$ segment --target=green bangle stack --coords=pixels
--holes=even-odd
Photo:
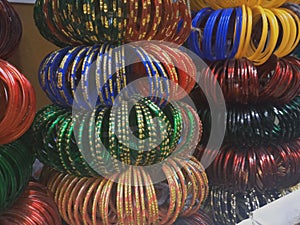
[[[36,141],[35,145],[39,159],[46,164],[54,167],[60,171],[81,176],[97,176],[99,172],[106,174],[111,172],[110,168],[117,172],[121,170],[120,163],[116,163],[116,160],[127,165],[144,166],[150,165],[161,162],[165,159],[176,149],[181,152],[187,147],[187,143],[191,139],[185,134],[197,134],[200,138],[201,132],[194,131],[195,127],[201,128],[201,123],[195,111],[182,104],[170,103],[161,109],[149,99],[145,98],[141,98],[134,102],[121,102],[118,107],[100,107],[92,112],[73,114],[67,110],[54,105],[48,106],[38,112],[33,125],[34,136]],[[196,120],[196,122],[190,123],[186,123],[187,115]],[[186,122],[183,129],[183,121]]]
[[[19,141],[8,144],[0,146],[0,208],[0,213],[6,209],[13,204],[16,199],[22,192],[25,187],[26,187],[32,172],[32,165],[34,160],[34,156],[28,148],[24,147],[24,144]]]

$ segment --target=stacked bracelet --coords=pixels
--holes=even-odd
[[[221,99],[215,93],[217,85],[220,85],[222,92],[227,103],[241,103],[245,104],[254,103],[261,103],[284,104],[290,101],[300,94],[300,61],[296,58],[291,56],[280,58],[273,56],[267,62],[262,65],[257,67],[249,60],[245,58],[239,59],[232,59],[224,61],[217,61],[211,64],[209,68],[202,72],[201,80],[199,81],[205,85],[205,90],[201,91],[198,85],[191,94],[197,102],[205,102],[205,96],[209,95],[214,102],[219,103]]]
[[[95,224],[99,223],[106,224],[118,223],[127,224],[173,224],[179,215],[183,214],[190,215],[197,211],[205,199],[208,193],[207,178],[200,163],[193,158],[189,161],[180,159],[171,160],[163,166],[162,171],[167,179],[157,184],[153,184],[154,177],[141,168],[133,168],[118,174],[113,175],[117,183],[103,178],[80,178],[70,175],[61,174],[52,169],[47,169],[43,171],[41,180],[50,190],[54,192],[54,200],[58,206],[61,215],[66,222],[70,224]],[[190,186],[187,189],[186,185]],[[91,210],[87,208],[89,206]]]
[[[15,68],[6,61],[0,60],[0,101],[1,105],[0,114],[0,144],[3,144],[11,142],[17,139],[27,131],[31,125],[35,115],[36,102],[34,90],[29,81]]]
[[[1,157],[0,164],[0,169],[1,173],[0,182],[1,189],[0,194],[0,210],[1,212],[8,208],[16,199],[22,192],[26,185],[31,175],[32,169],[32,165],[34,158],[34,154],[28,150],[24,145],[24,144],[20,142],[16,142],[9,144],[0,146],[0,153]]]
[[[245,219],[248,218],[253,211],[283,196],[280,190],[274,189],[276,190],[260,191],[256,189],[251,189],[247,191],[243,192],[238,192],[228,191],[218,187],[212,187],[210,194],[210,204],[212,209],[212,213],[215,223],[218,224],[227,225],[236,224]]]
[[[4,225],[19,224],[36,225],[34,224],[61,225],[61,219],[57,207],[54,202],[50,196],[49,191],[42,185],[35,182],[30,182],[24,193],[22,194],[11,208],[0,215],[0,223]]]
[[[157,1],[159,0],[138,2],[135,0],[123,1],[115,1],[99,0],[97,1],[85,0],[81,2],[75,1],[69,1],[67,2],[59,0],[52,1],[46,0],[39,0],[35,2],[34,12],[34,16],[36,24],[42,35],[48,40],[59,46],[103,43],[107,42],[116,43],[144,40],[162,40],[175,43],[181,45],[187,39],[191,23],[191,16],[185,1],[181,0],[174,2],[169,0]]]
[[[210,179],[210,183],[226,189],[226,190],[243,191],[253,188],[264,190],[275,188],[286,188],[295,185],[300,182],[299,170],[300,158],[299,150],[300,146],[300,139],[298,139],[289,143],[278,144],[278,145],[273,144],[256,147],[245,147],[228,145],[224,145],[217,154],[213,162],[207,170],[208,175]],[[203,154],[213,154],[213,150],[205,149],[201,146],[198,146],[197,158],[201,159]]]
[[[6,1],[8,0],[2,0],[0,3],[0,54],[0,58],[8,58],[19,43],[22,35],[22,25],[20,19],[18,15],[11,5]]]
[[[110,162],[112,157],[128,165],[149,165],[165,160],[176,148],[176,153],[181,154],[191,145],[194,147],[199,140],[202,132],[201,122],[194,110],[187,106],[182,104],[177,106],[175,103],[170,103],[161,109],[148,99],[144,98],[133,104],[133,108],[129,111],[130,102],[121,103],[116,109],[110,107],[104,108],[99,108],[95,111],[84,114],[80,113],[72,116],[71,112],[57,106],[48,106],[38,112],[33,125],[34,134],[36,141],[35,145],[37,150],[39,159],[45,163],[50,165],[61,171],[83,176],[94,176],[98,174],[94,170],[108,173],[110,164],[115,170],[120,170],[120,165],[116,164],[111,165]],[[197,135],[197,137],[192,139],[189,135]],[[194,120],[187,123],[187,118]],[[162,142],[156,143],[158,139]],[[133,135],[131,139],[129,134]]]
[[[291,10],[284,8],[273,8],[269,9],[258,6],[251,8],[244,5],[240,7],[214,10],[206,8],[200,10],[193,19],[192,25],[194,27],[187,42],[189,48],[202,58],[209,60],[209,61],[222,60],[230,58],[239,58],[246,57],[252,61],[256,65],[260,65],[264,63],[274,54],[279,57],[283,57],[291,53],[298,45],[300,38],[300,33],[296,32],[300,27],[300,18]],[[199,33],[198,29],[203,30],[203,35]],[[230,20],[231,17],[235,19]]]
[[[129,95],[141,93],[146,96],[155,96],[152,100],[162,105],[171,100],[175,100],[183,98],[191,91],[195,84],[196,74],[196,68],[191,59],[187,54],[169,46],[157,45],[147,43],[141,47],[130,45],[123,47],[115,48],[111,45],[96,45],[91,47],[81,46],[72,48],[68,47],[55,51],[46,56],[40,66],[39,73],[39,80],[42,88],[53,102],[60,105],[71,107],[75,105],[82,109],[93,108],[99,105],[113,105],[116,98],[130,82],[134,81],[143,83],[135,83],[126,89]],[[138,63],[132,65],[126,66],[126,60],[135,57]],[[147,84],[138,78],[148,77],[149,83]]]
[[[300,137],[299,123],[300,109],[300,97],[298,96],[287,104],[280,106],[269,105],[261,106],[251,106],[247,107],[243,106],[238,107],[233,105],[228,108],[226,116],[222,115],[219,115],[217,123],[220,123],[223,127],[226,122],[226,131],[224,141],[224,143],[233,143],[242,146],[250,146],[255,145],[276,143],[285,142]],[[203,123],[203,136],[202,143],[206,143],[210,134],[211,118],[210,112],[208,108],[203,108],[198,111],[200,118]]]

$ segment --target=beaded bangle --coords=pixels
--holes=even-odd
[[[256,189],[251,189],[247,191],[243,192],[238,192],[228,191],[218,187],[212,187],[210,195],[210,205],[212,209],[212,215],[215,223],[220,224],[228,225],[232,224],[236,224],[245,219],[249,217],[251,212],[283,196],[280,192],[280,190],[276,190],[260,191]]]
[[[15,142],[5,145],[0,146],[0,156],[1,154],[0,167],[1,172],[0,181],[1,185],[0,198],[0,211],[2,211],[9,207],[22,192],[28,181],[31,175],[32,169],[32,164],[34,160],[34,156],[26,146],[19,141]]]
[[[0,25],[1,29],[0,34],[0,58],[8,58],[14,50],[18,45],[20,41],[22,34],[22,25],[19,17],[17,13],[14,9],[11,4],[6,1],[8,0],[2,0],[0,3]]]
[[[50,197],[49,191],[45,187],[40,184],[33,182],[29,182],[29,184],[25,191],[18,199],[12,207],[8,210],[1,214],[0,219],[1,224],[6,225],[13,224],[11,223],[18,224],[27,224],[29,225],[38,224],[61,225],[61,219],[57,207],[54,202]]]
[[[239,106],[232,106],[228,108],[227,115],[219,115],[219,119],[218,123],[222,124],[226,123],[226,130],[224,139],[224,143],[232,143],[241,146],[250,146],[255,145],[285,142],[292,139],[300,137],[299,128],[299,96],[298,96],[287,104],[280,106],[269,105],[263,106],[253,106],[249,107]],[[211,122],[210,110],[201,108],[198,113],[203,124],[203,136],[202,143],[206,143],[209,135]]]
[[[219,103],[219,96],[215,95],[216,86],[220,85],[222,92],[227,103],[241,103],[245,104],[252,103],[261,103],[284,104],[289,102],[299,94],[300,77],[299,68],[300,62],[297,58],[289,56],[284,58],[278,58],[274,56],[262,65],[257,67],[250,61],[244,58],[240,59],[234,59],[223,61],[218,61],[211,64],[209,68],[202,72],[201,82],[205,84],[205,90],[201,91],[198,85],[191,93],[192,98],[198,103],[205,102],[206,100],[203,92],[212,97],[212,98],[215,103]]]
[[[181,137],[182,126],[183,127],[180,107],[173,107],[169,104],[162,110],[148,99],[141,99],[134,106],[134,110],[129,113],[128,108],[129,104],[125,102],[114,112],[109,108],[99,108],[100,111],[86,114],[79,114],[72,118],[72,113],[57,106],[47,106],[38,113],[33,125],[33,131],[36,139],[35,146],[37,150],[39,159],[46,164],[53,166],[58,170],[84,176],[92,176],[96,175],[95,169],[102,172],[107,173],[108,165],[111,156],[126,164],[133,165],[147,165],[163,161],[166,158],[175,150]],[[137,135],[135,147],[133,141],[128,140],[129,129],[133,129],[133,135]],[[184,127],[191,133],[194,126],[189,127]],[[187,139],[182,146],[189,145],[190,139]],[[119,165],[110,165],[117,170],[119,170]],[[155,143],[160,139],[162,143]],[[116,131],[120,136],[116,137]],[[143,139],[148,138],[147,141]]]
[[[70,45],[106,43],[107,42],[117,44],[124,42],[129,42],[143,40],[163,40],[175,43],[181,45],[186,40],[190,30],[191,18],[186,1],[182,0],[174,2],[169,0],[165,1],[148,1],[144,0],[139,3],[133,0],[111,1],[104,0],[98,1],[93,1],[89,0],[68,2],[59,0],[52,1],[46,0],[39,0],[35,2],[34,11],[34,16],[35,22],[42,36],[60,47]],[[167,18],[165,21],[162,17]]]
[[[184,206],[188,199],[187,190],[203,189],[203,185],[207,185],[207,181],[202,181],[198,179],[205,174],[201,165],[193,157],[192,161],[201,167],[198,168],[193,166],[194,170],[188,170],[192,166],[188,160],[177,159],[177,162],[170,160],[170,164],[165,164],[162,171],[165,175],[166,181],[154,185],[152,176],[141,168],[132,168],[119,174],[115,174],[111,177],[117,181],[117,183],[103,178],[79,178],[71,175],[59,173],[53,169],[45,168],[41,177],[41,182],[45,184],[54,194],[54,199],[61,215],[66,222],[70,224],[83,224],[91,222],[107,224],[121,222],[124,224],[172,224],[180,214]],[[203,201],[195,201],[196,208],[200,207]],[[192,198],[200,196],[197,192],[191,192]],[[188,182],[191,177],[195,179],[193,183]],[[162,194],[170,192],[170,196]],[[182,164],[187,166],[181,169]],[[187,183],[189,188],[185,188]],[[135,210],[130,206],[135,206]],[[88,210],[87,206],[91,207]],[[162,212],[169,212],[165,214]]]
[[[257,147],[241,147],[226,145],[223,146],[216,156],[213,162],[207,170],[208,175],[210,179],[211,184],[226,188],[227,190],[242,191],[252,188],[263,190],[275,188],[286,188],[297,184],[300,180],[298,168],[300,158],[298,153],[299,145],[299,138],[297,140],[287,143],[276,145],[274,144]],[[198,159],[200,159],[202,154],[207,154],[212,151],[199,146],[196,154]]]
[[[196,72],[196,68],[191,59],[187,54],[176,49],[166,46],[148,43],[141,47],[133,46],[127,47],[132,49],[132,53],[136,55],[141,61],[146,70],[137,69],[136,64],[125,67],[125,59],[131,56],[131,52],[125,51],[123,47],[114,49],[112,45],[97,45],[90,47],[79,46],[74,48],[68,47],[54,52],[46,56],[42,62],[39,69],[39,81],[42,88],[54,104],[70,107],[74,105],[80,108],[89,109],[104,104],[108,106],[112,105],[118,95],[127,84],[136,79],[144,76],[149,78],[149,88],[144,85],[133,85],[136,90],[132,90],[136,95],[138,90],[148,96],[154,95],[153,99],[160,105],[164,105],[170,100],[176,100],[184,98],[191,90],[195,86]],[[147,92],[143,90],[148,88]]]
[[[0,112],[0,144],[3,144],[11,142],[17,139],[25,133],[30,127],[35,115],[36,100],[34,90],[28,80],[15,68],[6,61],[0,60],[0,94],[1,92],[0,100],[2,106]]]

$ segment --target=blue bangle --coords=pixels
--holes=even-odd
[[[229,59],[230,58],[233,58],[236,54],[238,50],[240,42],[241,33],[242,29],[242,22],[243,18],[242,9],[241,7],[237,7],[236,10],[236,14],[235,25],[236,27],[234,40],[232,49],[230,54],[228,54]]]

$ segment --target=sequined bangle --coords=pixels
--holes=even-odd
[[[30,127],[35,115],[36,104],[35,93],[33,88],[28,80],[15,68],[7,62],[3,60],[0,60],[0,66],[1,70],[0,75],[0,101],[2,106],[0,112],[0,144],[3,144],[11,142],[17,139],[25,133]]]
[[[181,137],[183,126],[187,129],[194,129],[194,125],[189,128],[184,126],[181,114],[180,107],[174,107],[170,104],[161,109],[148,99],[140,99],[134,105],[134,110],[130,114],[128,102],[123,102],[120,106],[113,109],[106,107],[99,108],[99,112],[95,111],[86,114],[80,113],[73,115],[68,110],[52,105],[46,107],[38,113],[33,125],[33,129],[35,140],[35,149],[37,150],[39,159],[46,164],[50,165],[61,171],[83,176],[93,176],[100,172],[108,173],[108,165],[110,165],[118,171],[121,165],[110,161],[112,157],[128,165],[150,165],[154,163],[163,161],[175,150]],[[131,142],[129,138],[130,129],[134,129],[132,135],[136,135]],[[191,140],[188,139],[183,142],[188,145]],[[157,140],[162,140],[158,145]]]
[[[35,22],[42,36],[48,40],[61,47],[71,45],[107,43],[107,42],[117,44],[128,42],[143,40],[163,40],[181,45],[185,41],[190,30],[191,16],[186,2],[182,0],[175,2],[169,1],[143,1],[140,3],[134,0],[128,1],[111,1],[103,0],[96,2],[90,0],[67,2],[59,0],[51,1],[42,1],[38,0],[35,4],[34,9],[34,16]],[[180,22],[181,26],[177,26]],[[166,20],[161,17],[167,18]]]
[[[1,28],[0,35],[0,58],[1,58],[5,59],[9,57],[18,45],[20,41],[22,34],[22,25],[19,17],[17,13],[12,6],[7,0],[4,0],[0,2],[0,24]]]
[[[45,184],[54,194],[54,199],[61,215],[66,222],[70,224],[78,224],[92,222],[115,223],[118,221],[128,225],[132,223],[139,224],[172,223],[179,216],[185,205],[188,199],[186,183],[189,179],[189,176],[195,178],[195,182],[188,184],[194,190],[201,190],[203,186],[194,187],[194,185],[199,185],[200,180],[198,181],[199,174],[204,174],[201,166],[192,170],[187,169],[190,165],[189,160],[178,159],[177,162],[171,160],[172,163],[164,165],[162,171],[167,180],[154,185],[151,175],[142,168],[132,168],[119,174],[111,175],[116,182],[102,178],[81,178],[66,174],[61,174],[53,169],[45,168],[41,177],[41,182]],[[202,204],[202,200],[195,202],[197,208]],[[162,194],[170,191],[170,196]],[[194,197],[199,197],[198,193],[193,193]],[[187,167],[181,169],[181,165],[187,165]],[[130,207],[134,205],[136,210]],[[86,207],[91,206],[90,211]],[[195,162],[197,160],[191,159]]]

